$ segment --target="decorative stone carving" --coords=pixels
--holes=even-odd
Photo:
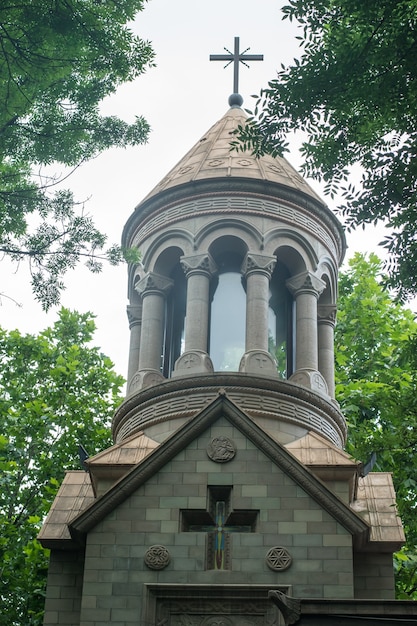
[[[202,272],[207,274],[210,276],[214,275],[217,271],[217,267],[214,261],[209,253],[205,254],[202,254],[185,257],[186,256],[181,257],[180,261],[184,272],[187,275],[192,272]]]
[[[173,284],[172,280],[164,276],[157,274],[153,272],[149,272],[148,274],[135,285],[135,290],[142,296],[146,293],[153,292],[166,293],[172,288]]]
[[[288,379],[292,382],[296,384],[310,389],[324,395],[329,395],[328,386],[324,378],[320,372],[312,370],[304,369],[299,369]]]
[[[253,272],[261,272],[265,274],[270,278],[274,269],[276,262],[276,258],[271,256],[247,253],[243,262],[241,271],[243,275],[247,276],[248,273]]]
[[[337,308],[335,304],[319,304],[317,308],[318,322],[320,324],[328,324],[334,327],[335,326],[336,318]]]
[[[323,280],[322,280],[310,272],[308,271],[300,274],[291,278],[286,281],[286,285],[293,295],[296,296],[300,293],[305,292],[313,293],[317,297],[321,294],[325,287],[326,286]]]
[[[286,548],[279,546],[275,546],[268,551],[265,558],[267,564],[269,568],[275,571],[283,571],[287,569],[291,566],[292,562],[292,558],[290,554]]]
[[[292,598],[277,590],[269,590],[268,596],[277,607],[284,618],[285,626],[289,626],[298,622],[301,615],[301,604],[299,599]]]
[[[151,569],[156,570],[160,570],[165,568],[169,564],[171,559],[170,554],[168,550],[165,546],[159,545],[154,545],[149,547],[145,554],[144,561],[146,566]]]
[[[285,422],[320,434],[338,447],[342,447],[346,441],[347,429],[345,420],[337,404],[329,403],[329,398],[303,386],[268,376],[259,377],[254,381],[252,377],[236,373],[225,375],[214,373],[210,376],[204,375],[165,380],[156,398],[152,390],[147,389],[131,394],[117,410],[113,420],[113,438],[118,443],[138,430],[149,429],[162,422],[171,422],[171,427],[167,429],[167,436],[187,420],[194,416],[218,396],[220,388],[239,407],[247,413],[255,422],[259,419],[268,420],[268,426],[263,426],[274,436],[279,436],[273,425],[279,422]]]
[[[177,360],[175,364],[175,368],[172,374],[172,377],[183,376],[196,373],[211,373],[214,371],[213,364],[209,356],[206,352],[198,350],[191,351],[188,351],[182,354]]]
[[[212,159],[206,164],[211,167],[218,167],[223,164],[225,163],[224,159]]]
[[[129,329],[132,329],[133,326],[140,325],[142,320],[142,305],[128,305],[126,309],[129,323]]]
[[[239,368],[239,372],[262,374],[270,376],[274,376],[278,377],[277,367],[274,359],[268,352],[261,350],[250,350],[244,354],[240,362]]]
[[[235,457],[236,453],[236,447],[234,443],[229,437],[222,436],[212,438],[207,447],[207,454],[210,459],[215,462],[221,463],[225,463],[231,460]]]
[[[128,395],[129,395],[140,389],[144,389],[159,384],[165,380],[164,376],[159,372],[155,370],[142,370],[135,373],[129,383],[127,391]]]
[[[284,225],[297,229],[301,228],[309,233],[324,245],[337,265],[341,257],[344,241],[341,236],[341,230],[336,225],[334,217],[314,207],[312,211],[297,209],[293,206],[281,201],[277,202],[262,198],[247,198],[237,194],[236,196],[217,195],[213,198],[206,197],[199,199],[188,200],[171,206],[160,213],[148,218],[136,233],[130,245],[141,248],[145,239],[153,234],[164,224],[175,225],[183,221],[185,216],[196,215],[203,211],[216,215],[225,213],[229,216],[234,214],[245,219],[247,215],[254,217],[265,215],[282,221]],[[162,188],[171,182],[173,176],[164,178],[158,187]],[[278,175],[288,175],[276,170],[277,165],[272,164],[267,168]]]

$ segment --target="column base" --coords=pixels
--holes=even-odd
[[[300,369],[293,373],[289,379],[289,381],[312,390],[324,396],[329,396],[328,387],[326,382],[324,378],[321,373],[316,370],[312,370],[305,368],[307,369]]]
[[[127,396],[139,390],[159,384],[166,380],[162,374],[157,370],[150,369],[146,370],[138,370],[133,376],[128,385],[127,392]]]
[[[179,357],[175,363],[174,371],[172,373],[172,378],[182,376],[193,374],[212,373],[214,370],[212,362],[208,354],[201,350],[193,350],[185,352]]]
[[[239,368],[239,372],[259,374],[278,377],[277,366],[275,361],[269,352],[261,350],[248,350],[243,356],[240,362]]]

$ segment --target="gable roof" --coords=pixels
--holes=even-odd
[[[108,514],[124,501],[149,479],[217,420],[223,417],[238,429],[275,464],[317,502],[361,543],[369,538],[369,525],[356,513],[336,496],[289,452],[252,421],[246,414],[224,395],[220,396],[154,450],[110,489],[70,522],[69,526],[72,537],[81,542],[87,533]]]

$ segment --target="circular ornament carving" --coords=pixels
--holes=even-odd
[[[275,571],[282,571],[288,569],[292,563],[292,558],[290,554],[286,548],[277,546],[272,548],[267,552],[266,557],[266,562],[269,568]]]
[[[165,546],[159,545],[154,545],[149,547],[145,554],[144,561],[146,566],[151,569],[156,570],[160,570],[165,568],[170,562],[170,554],[168,550]]]
[[[202,626],[233,626],[233,622],[228,618],[223,616],[222,617],[218,616],[216,617],[209,617],[205,620],[203,621]]]
[[[224,159],[213,159],[207,162],[210,167],[218,167],[224,163]]]
[[[253,162],[247,159],[238,159],[237,162],[240,165],[244,167],[250,166],[252,163]]]
[[[207,454],[210,459],[216,462],[220,463],[224,463],[229,461],[233,459],[236,453],[236,448],[234,442],[230,438],[222,436],[218,436],[211,439],[207,447]]]
[[[193,167],[191,166],[183,166],[178,170],[178,174],[181,175],[185,174],[193,170]]]

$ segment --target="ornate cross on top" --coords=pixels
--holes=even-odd
[[[207,554],[206,565],[207,569],[214,569],[221,570],[230,569],[230,533],[243,533],[254,532],[258,511],[252,510],[240,510],[236,511],[230,510],[230,496],[231,488],[213,487],[209,489],[209,510],[182,510],[182,530],[190,532],[207,532]]]
[[[226,48],[223,49],[229,54],[214,54],[210,55],[210,61],[228,61],[224,67],[228,67],[233,62],[234,66],[234,70],[233,93],[235,94],[239,93],[238,89],[239,71],[239,63],[242,63],[249,68],[247,61],[263,61],[263,55],[259,55],[245,54],[250,48],[245,49],[243,52],[239,52],[239,37],[234,37],[234,51],[233,53]]]

